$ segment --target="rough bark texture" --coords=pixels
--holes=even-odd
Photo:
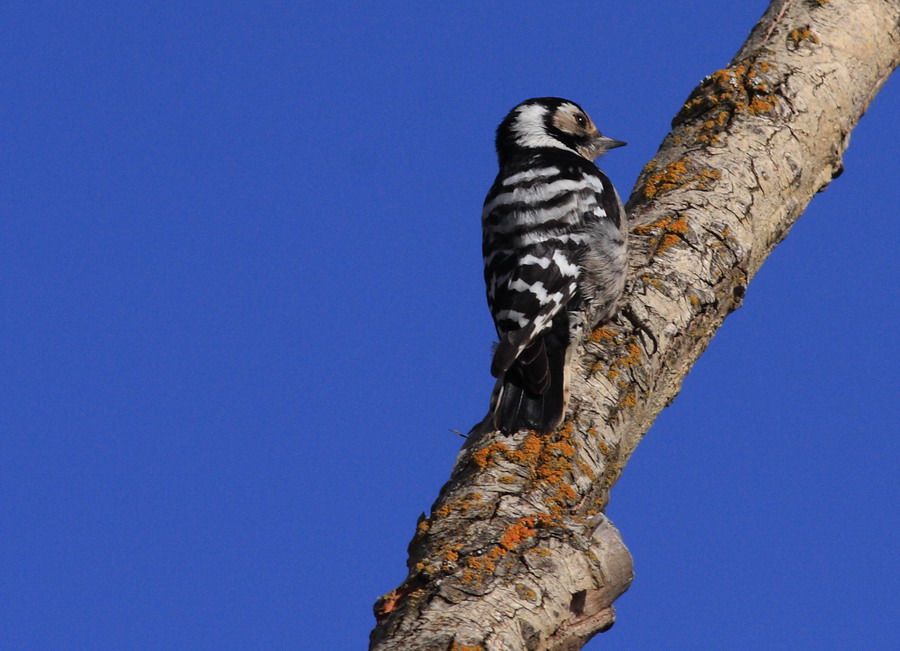
[[[408,580],[375,603],[377,625],[371,636],[372,649],[576,649],[615,621],[612,603],[632,581],[631,557],[614,525],[603,515],[610,490],[639,441],[660,411],[676,397],[683,378],[727,315],[739,305],[747,283],[813,197],[840,173],[850,132],[900,59],[900,0],[775,0],[729,66],[710,75],[693,91],[673,122],[673,129],[639,177],[628,205],[631,222],[630,280],[618,320],[590,332],[575,357],[571,404],[564,427],[545,438],[526,431],[508,438],[493,432],[470,435],[428,518],[422,517],[409,548]]]

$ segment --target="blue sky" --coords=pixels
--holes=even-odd
[[[559,95],[579,101],[607,135],[630,142],[601,163],[625,196],[683,101],[702,76],[726,65],[768,3],[634,2],[512,3],[4,3],[2,9],[0,131],[0,635],[4,648],[365,648],[375,598],[403,581],[408,538],[448,475],[461,441],[448,430],[465,430],[484,415],[492,383],[488,370],[492,332],[481,281],[479,205],[494,176],[493,129],[509,108],[528,96]],[[637,581],[618,603],[619,623],[587,648],[896,648],[898,491],[897,274],[898,80],[890,80],[852,136],[845,173],[817,198],[749,286],[744,306],[731,316],[642,443],[614,491],[608,512],[635,556]]]

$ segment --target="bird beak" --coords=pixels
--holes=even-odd
[[[589,144],[579,149],[579,153],[586,158],[593,160],[604,155],[608,150],[626,145],[625,142],[602,136],[599,132],[596,132],[589,142]]]
[[[602,152],[615,148],[621,147],[626,145],[626,142],[602,136],[599,135],[594,138],[594,147],[598,150]]]

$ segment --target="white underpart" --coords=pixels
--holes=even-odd
[[[578,154],[574,150],[547,134],[544,119],[548,109],[540,104],[529,104],[520,108],[511,130],[516,134],[516,142],[520,147],[527,148],[552,147],[566,150]]]
[[[579,275],[579,269],[577,265],[569,262],[561,250],[556,250],[553,254],[552,259],[558,266],[562,275],[576,277]]]
[[[516,184],[520,182],[530,181],[537,178],[542,178],[554,176],[561,172],[557,167],[548,167],[544,168],[532,169],[517,173],[510,176],[503,180],[502,185],[507,186]]]

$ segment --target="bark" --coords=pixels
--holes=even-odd
[[[630,199],[630,279],[618,319],[587,334],[574,356],[571,401],[565,425],[545,438],[526,431],[506,438],[495,432],[475,432],[468,439],[428,518],[422,517],[409,548],[409,578],[375,604],[377,624],[371,635],[371,649],[576,649],[615,621],[612,603],[632,581],[632,560],[617,530],[603,514],[612,487],[641,438],[660,411],[674,399],[685,376],[726,316],[739,306],[748,282],[816,193],[840,173],[849,134],[900,59],[900,0],[774,0],[730,65],[702,80],[673,121],[673,129],[638,179]]]

